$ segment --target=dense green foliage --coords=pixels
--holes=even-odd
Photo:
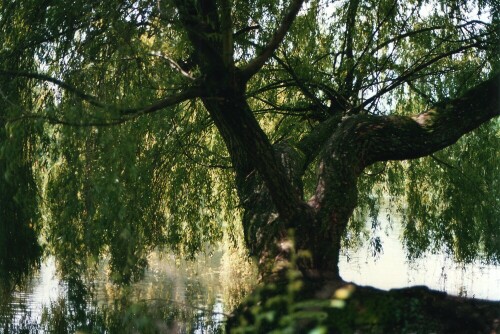
[[[0,93],[4,101],[0,110],[0,242],[0,277],[7,278],[6,283],[10,280],[18,282],[38,263],[38,259],[41,254],[41,249],[37,241],[38,233],[40,229],[39,214],[39,195],[33,173],[36,168],[36,136],[41,132],[37,125],[24,121],[11,123],[6,120],[9,114],[15,112],[16,105],[25,99],[30,99],[30,93],[29,89],[33,86],[26,80],[0,81]],[[2,58],[0,62],[3,66],[14,68],[30,66],[33,61],[27,60],[6,59]]]
[[[241,214],[235,188],[231,159],[217,129],[199,99],[182,99],[163,108],[154,104],[191,86],[201,72],[198,56],[182,25],[174,1],[126,0],[95,1],[5,0],[0,3],[0,206],[0,250],[12,260],[11,243],[34,239],[31,234],[38,231],[47,252],[57,255],[63,273],[70,275],[108,253],[116,281],[129,281],[139,277],[148,253],[155,247],[167,247],[188,257],[221,239],[223,233],[233,233]],[[316,130],[316,126],[338,112],[345,118],[355,113],[408,115],[422,112],[443,99],[457,97],[499,70],[499,7],[495,1],[469,1],[318,0],[306,2],[279,48],[265,66],[247,83],[246,99],[271,142],[285,141],[296,143]],[[380,208],[391,202],[392,214],[402,215],[405,241],[411,257],[444,247],[460,260],[471,261],[478,258],[495,263],[500,262],[500,154],[499,120],[493,120],[446,150],[418,160],[375,164],[366,170],[358,185],[358,209],[351,220],[347,243],[352,245],[365,230],[365,217],[370,216],[376,233]],[[277,28],[288,3],[281,1],[217,1],[231,5],[235,65],[244,66],[263,48]],[[306,197],[314,193],[316,164],[311,160],[304,178]],[[22,236],[4,240],[15,231]],[[372,238],[375,249],[380,249],[376,239]],[[221,36],[203,36],[216,41]],[[194,1],[201,7],[205,1]]]

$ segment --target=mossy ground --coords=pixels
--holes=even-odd
[[[307,282],[298,290],[290,289],[291,282],[283,284],[273,284],[257,288],[251,296],[233,313],[233,317],[228,322],[228,333],[237,333],[380,333],[486,333],[491,334],[500,333],[500,302],[473,299],[452,296],[420,286],[386,291],[368,287],[348,285],[344,282]]]

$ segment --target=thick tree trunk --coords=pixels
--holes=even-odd
[[[310,231],[306,231],[314,217],[310,208],[303,200],[302,176],[303,172],[303,160],[299,151],[284,143],[272,146],[255,119],[241,92],[233,89],[222,92],[217,92],[203,99],[204,105],[214,120],[229,150],[235,172],[235,182],[240,202],[244,210],[243,223],[246,245],[252,255],[258,259],[259,269],[262,279],[271,280],[285,268],[290,257],[291,241],[288,236],[290,229],[295,229],[305,236],[311,235]],[[310,245],[305,240],[303,246]]]
[[[357,115],[344,118],[338,113],[323,121],[297,144],[284,143],[272,144],[258,123],[246,99],[246,83],[258,72],[280,44],[301,6],[302,0],[291,1],[281,23],[269,41],[245,67],[237,68],[232,58],[231,12],[226,9],[227,2],[222,1],[224,9],[219,15],[216,0],[196,2],[175,0],[179,15],[195,50],[194,55],[201,74],[199,78],[200,86],[204,87],[202,101],[220,133],[231,157],[235,173],[235,183],[243,211],[243,226],[246,245],[252,255],[258,259],[260,275],[265,282],[279,280],[283,288],[288,282],[289,277],[280,275],[294,263],[302,273],[307,288],[303,291],[305,298],[331,300],[334,287],[341,283],[338,266],[341,241],[357,202],[357,179],[364,168],[378,161],[412,159],[430,154],[454,143],[458,138],[499,114],[499,75],[454,100],[445,101],[429,111],[413,117]],[[304,199],[302,180],[305,170],[312,161],[318,161],[317,181],[314,196],[308,200]],[[346,86],[342,88],[344,94],[356,96],[352,68],[346,78]],[[352,44],[351,37],[346,40],[346,65],[348,68]],[[274,297],[289,293],[286,288],[280,291],[270,291],[269,296]],[[357,9],[357,2],[352,2],[348,14],[353,18]],[[350,33],[354,32],[354,22],[350,20]],[[311,254],[297,259],[293,254]],[[257,299],[267,298],[256,291]],[[243,315],[245,305],[237,312]],[[364,306],[354,301],[353,307]],[[333,314],[332,319],[341,319]]]
[[[297,264],[306,277],[329,279],[339,278],[338,263],[342,237],[357,202],[357,179],[364,168],[377,161],[408,159],[427,155],[454,143],[459,137],[498,114],[498,78],[494,78],[468,92],[458,99],[448,101],[422,114],[412,117],[392,116],[386,117],[363,115],[349,117],[336,126],[329,137],[323,142],[319,155],[318,176],[315,195],[306,203],[303,197],[302,175],[308,158],[306,152],[284,143],[272,146],[254,118],[243,96],[243,90],[228,89],[215,91],[203,100],[222,135],[232,158],[236,173],[236,184],[244,212],[243,224],[247,246],[251,253],[258,258],[261,275],[264,279],[272,279],[289,261],[292,240],[297,251],[308,251],[311,257],[300,260]],[[294,239],[290,240],[289,231],[293,231]],[[215,80],[211,85],[218,87]],[[483,103],[487,96],[489,103]]]
[[[324,142],[319,154],[318,178],[315,194],[307,203],[309,209],[300,224],[288,224],[280,219],[278,212],[271,203],[276,199],[266,191],[265,180],[259,180],[255,175],[251,200],[252,204],[245,206],[246,211],[244,223],[248,245],[259,256],[262,263],[267,256],[267,262],[273,262],[276,258],[271,248],[283,255],[283,245],[288,227],[293,227],[296,249],[310,251],[312,261],[298,262],[299,267],[306,276],[313,278],[339,278],[338,264],[341,240],[357,202],[357,179],[364,168],[377,161],[410,159],[428,155],[454,143],[463,135],[499,114],[500,98],[500,76],[497,75],[456,99],[443,102],[426,112],[412,117],[394,116],[387,117],[363,115],[349,117],[336,126],[330,137]],[[303,170],[301,167],[308,158],[306,152],[288,146],[288,150],[283,150],[283,146],[275,149],[290,181],[298,192],[302,194],[300,178]],[[262,270],[269,270],[269,266],[264,266]]]
[[[329,333],[489,333],[500,333],[500,303],[498,302],[451,296],[443,292],[431,290],[426,287],[420,286],[384,291],[370,287],[360,286],[336,280],[323,280],[321,281],[304,281],[304,288],[294,295],[291,301],[282,296],[290,298],[289,285],[271,287],[267,286],[258,287],[249,298],[237,308],[227,322],[228,333],[243,332],[266,333],[286,328],[287,332],[308,333],[317,328],[323,328]],[[332,300],[339,304],[332,308]],[[264,314],[272,314],[272,317],[263,317]],[[290,317],[290,310],[297,312]],[[266,303],[265,300],[273,300],[273,303]],[[295,308],[289,304],[294,303]]]
[[[181,20],[195,49],[196,61],[201,72],[200,81],[204,89],[202,101],[218,129],[228,149],[235,172],[235,183],[244,213],[243,222],[246,244],[251,253],[258,258],[262,278],[271,280],[291,259],[292,241],[296,251],[308,251],[311,258],[301,258],[297,264],[305,276],[316,278],[339,279],[338,264],[341,240],[357,202],[357,179],[364,168],[377,161],[410,159],[427,155],[452,144],[461,136],[499,114],[499,75],[464,94],[461,98],[443,102],[431,110],[413,117],[357,115],[342,119],[336,115],[323,122],[294,147],[286,143],[272,145],[260,126],[246,100],[246,83],[272,55],[282,40],[301,6],[302,0],[292,1],[279,27],[269,42],[257,56],[242,68],[237,68],[231,58],[230,11],[225,10],[219,15],[216,1],[208,0],[197,5],[192,1],[176,1]],[[302,177],[307,166],[316,158],[319,164],[316,189],[313,197],[307,201],[303,197]],[[349,12],[355,13],[357,2],[353,2]],[[352,76],[346,84],[352,86]],[[346,48],[351,48],[348,37]],[[349,93],[353,87],[346,87]],[[289,232],[293,231],[293,241]]]

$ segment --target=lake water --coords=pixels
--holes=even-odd
[[[426,254],[426,256],[411,263],[407,260],[402,244],[397,235],[386,236],[382,234],[383,250],[379,257],[373,258],[371,249],[363,248],[342,257],[340,264],[341,275],[344,280],[351,281],[361,285],[368,285],[387,290],[393,288],[400,288],[418,285],[425,285],[432,289],[446,292],[452,295],[481,299],[500,301],[500,266],[488,265],[477,263],[465,265],[459,264],[454,261],[446,254]]]
[[[0,303],[0,333],[35,333],[56,332],[54,323],[60,324],[62,334],[65,330],[82,333],[89,332],[88,328],[99,328],[113,332],[110,328],[118,323],[122,323],[133,332],[143,333],[156,331],[172,333],[209,333],[220,332],[227,314],[251,288],[254,280],[251,267],[239,255],[216,252],[214,256],[202,256],[194,262],[178,262],[172,256],[155,253],[150,256],[150,266],[142,280],[126,290],[111,284],[104,269],[96,276],[91,294],[84,294],[84,305],[69,301],[70,290],[67,283],[57,278],[55,258],[49,257],[43,262],[40,269],[26,286],[13,292],[8,299]],[[477,264],[464,266],[456,264],[444,254],[431,254],[411,264],[407,262],[398,234],[393,232],[390,236],[382,235],[383,251],[376,259],[371,254],[371,250],[362,248],[342,257],[340,265],[341,275],[345,280],[385,289],[422,285],[451,294],[483,299],[500,300],[500,267]],[[84,320],[78,320],[80,312]]]
[[[79,289],[59,279],[54,258],[50,257],[43,261],[40,269],[25,287],[12,293],[7,303],[0,302],[0,333],[64,333],[68,332],[85,333],[96,332],[125,333],[216,333],[220,331],[226,318],[225,310],[231,303],[235,304],[239,301],[224,297],[229,294],[243,296],[250,289],[249,278],[241,277],[240,281],[225,276],[223,271],[228,259],[223,260],[221,251],[211,256],[201,256],[194,262],[177,261],[172,255],[157,253],[151,254],[149,261],[150,265],[143,279],[129,287],[123,288],[111,283],[104,264],[93,282],[92,289],[82,291],[83,306],[73,300]],[[221,280],[230,280],[229,284],[221,285]],[[54,325],[58,321],[60,326]]]

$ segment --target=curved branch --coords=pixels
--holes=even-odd
[[[110,118],[108,122],[98,122],[97,125],[113,125],[122,123],[130,119],[166,108],[194,98],[203,97],[204,91],[200,85],[191,86],[177,93],[172,94],[154,103],[147,106],[132,108],[120,108],[112,105],[108,105],[100,101],[94,96],[86,93],[63,81],[45,74],[19,71],[10,71],[0,70],[0,75],[31,78],[52,83],[74,94],[81,99],[98,108],[116,111],[126,118]],[[36,115],[27,115],[22,118],[40,118],[61,124],[65,124],[65,120],[58,120]],[[77,125],[72,123],[70,125]]]
[[[360,110],[364,108],[375,101],[383,95],[389,92],[403,84],[409,81],[418,73],[428,68],[433,64],[445,58],[465,51],[475,47],[479,47],[479,43],[473,43],[471,44],[465,45],[441,54],[439,54],[432,58],[423,62],[414,64],[412,69],[411,67],[405,70],[400,76],[396,78],[388,85],[382,88],[375,94],[370,97],[354,108],[353,112]]]
[[[415,116],[388,116],[360,115],[348,117],[330,133],[329,139],[321,146],[317,144],[324,140],[325,132],[332,128],[325,125],[317,131],[318,135],[304,139],[299,147],[307,156],[321,150],[318,187],[311,203],[321,210],[320,214],[326,217],[333,212],[342,213],[343,219],[339,222],[346,222],[356,204],[356,183],[359,176],[366,167],[378,161],[413,159],[429,155],[455,143],[460,137],[500,114],[500,72],[490,79],[470,90],[457,99],[443,101],[430,110]],[[350,201],[346,201],[348,192]]]
[[[125,109],[117,109],[123,115],[131,116],[135,117],[146,114],[154,112],[183,102],[191,99],[203,97],[204,95],[204,91],[202,87],[198,86],[191,86],[180,92],[167,96],[160,100],[148,106],[144,107],[133,108]]]
[[[338,274],[338,251],[349,219],[357,203],[357,180],[364,168],[378,161],[411,159],[428,155],[456,142],[461,136],[500,114],[500,73],[491,79],[477,86],[459,98],[443,102],[431,110],[416,116],[386,116],[358,115],[349,117],[343,121],[326,142],[321,151],[318,166],[318,180],[315,192],[308,204],[315,209],[322,233],[322,240],[317,242],[318,247],[315,251],[315,263]]]
[[[294,0],[289,6],[287,11],[280,25],[276,31],[271,39],[259,54],[246,65],[241,71],[242,78],[247,81],[262,68],[262,67],[273,54],[274,52],[279,46],[283,40],[286,34],[290,28],[302,5],[304,0]]]
[[[345,133],[340,137],[347,138],[345,134],[350,133],[353,139],[350,143],[356,147],[357,157],[357,166],[353,166],[360,172],[365,167],[378,161],[413,159],[429,155],[455,143],[460,137],[500,114],[500,72],[493,77],[470,90],[458,98],[441,102],[426,112],[413,116],[380,116],[364,115],[354,116],[344,122],[339,131]]]
[[[6,76],[19,77],[29,78],[52,83],[74,94],[78,97],[88,102],[92,105],[101,108],[106,108],[106,105],[98,100],[95,96],[86,93],[67,83],[63,81],[45,74],[39,73],[28,72],[20,71],[16,71],[0,70],[0,75]]]
[[[180,64],[173,59],[157,51],[158,52],[153,52],[148,54],[148,55],[162,58],[163,59],[168,62],[170,66],[181,74],[182,76],[191,80],[195,80],[195,79],[188,71],[184,70]]]

